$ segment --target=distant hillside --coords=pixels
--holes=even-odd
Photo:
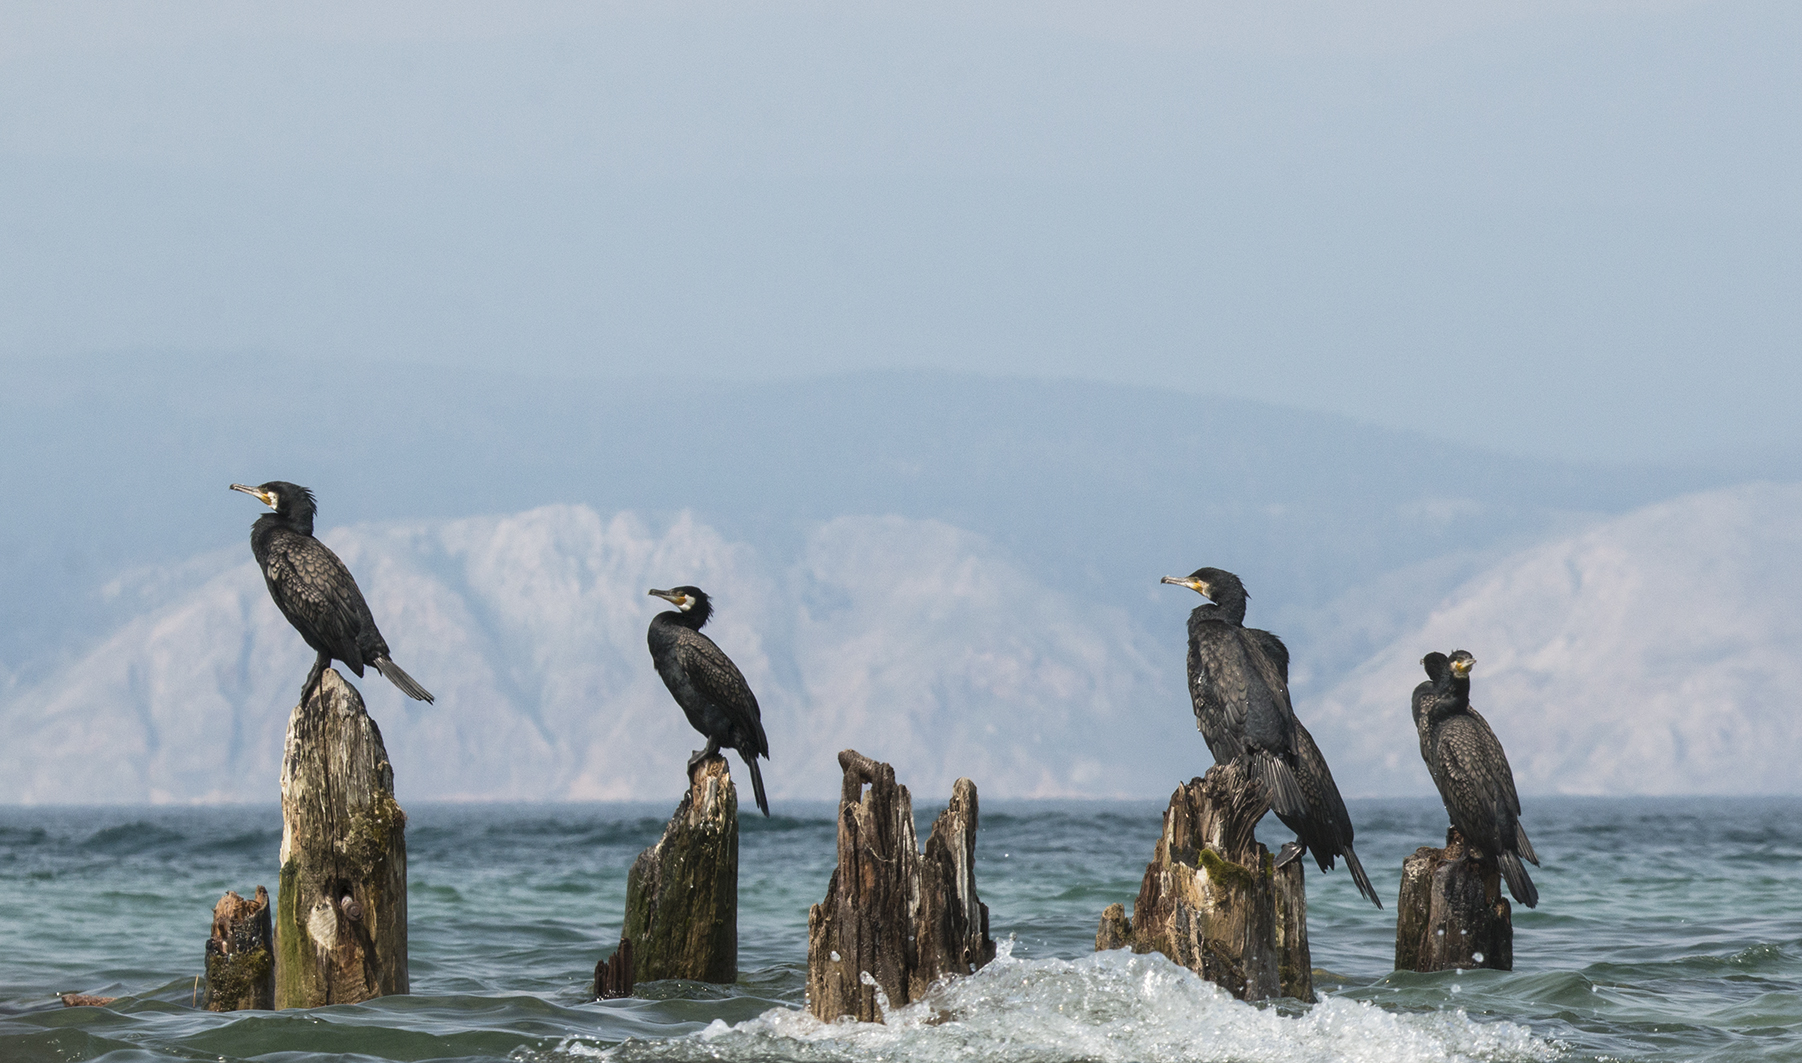
[[[957,775],[971,775],[989,796],[1158,796],[1208,763],[1183,692],[1182,624],[1195,596],[1152,586],[1134,611],[1068,591],[983,536],[931,519],[844,516],[814,526],[788,555],[757,549],[684,514],[666,522],[554,505],[511,516],[362,526],[325,533],[358,573],[399,661],[441,697],[435,707],[409,702],[372,673],[360,685],[387,738],[404,799],[674,798],[686,754],[700,745],[650,667],[643,633],[658,604],[645,589],[689,581],[715,592],[720,612],[710,631],[744,669],[761,700],[774,756],[766,772],[774,800],[830,798],[837,788],[836,750],[855,746],[894,762],[917,793],[944,795]],[[1478,656],[1474,698],[1504,739],[1525,793],[1797,792],[1802,743],[1794,692],[1802,687],[1802,486],[1754,485],[1663,502],[1508,556],[1443,597],[1408,597],[1406,578],[1368,604],[1409,628],[1319,697],[1298,690],[1298,711],[1320,740],[1347,795],[1431,792],[1407,714],[1423,653],[1465,647]],[[184,570],[214,573],[186,591],[167,581],[119,589],[121,597],[163,596],[78,660],[0,702],[0,801],[271,800],[284,725],[311,656],[269,601],[246,548],[196,557]],[[1291,637],[1299,671],[1317,667],[1303,638]]]
[[[814,528],[843,516],[886,515],[943,522],[979,535],[1046,587],[1128,612],[1164,615],[1156,577],[1213,563],[1245,574],[1261,621],[1306,644],[1307,684],[1333,681],[1405,629],[1415,600],[1435,600],[1489,560],[1553,533],[1707,484],[1651,469],[1603,470],[1497,456],[1331,416],[1218,397],[1097,384],[896,373],[760,382],[544,379],[490,372],[161,355],[5,363],[0,408],[0,670],[31,684],[82,657],[115,627],[214,576],[217,563],[183,564],[218,548],[242,550],[255,505],[225,484],[289,478],[319,491],[322,526],[455,519],[565,503],[667,523],[684,512],[778,567],[797,557]],[[1396,615],[1333,605],[1368,601],[1373,580],[1401,607]]]
[[[958,775],[971,775],[994,797],[1149,793],[1195,772],[1204,751],[1186,716],[1180,675],[1155,667],[1142,638],[1119,610],[1076,601],[1017,567],[981,538],[937,522],[843,517],[815,529],[791,564],[768,558],[684,516],[656,532],[631,514],[604,519],[585,507],[556,506],[514,516],[332,531],[325,536],[359,575],[398,660],[440,697],[432,707],[408,701],[372,672],[360,685],[385,735],[403,799],[565,799],[674,797],[687,753],[701,745],[650,666],[644,628],[662,606],[645,589],[693,581],[715,593],[719,612],[709,631],[744,669],[762,704],[773,757],[765,772],[773,799],[831,797],[838,787],[837,750],[854,745],[894,762],[917,793],[945,794]],[[0,801],[196,801],[273,799],[286,720],[312,656],[271,603],[247,557],[178,599],[128,623],[78,663],[0,706]]]
[[[1408,693],[1423,678],[1417,660],[1431,650],[1469,649],[1477,658],[1472,699],[1503,741],[1523,792],[1583,794],[1796,793],[1802,788],[1802,520],[1802,484],[1747,486],[1677,498],[1527,550],[1467,582],[1313,705],[1302,706],[1346,789],[1366,793],[1417,792],[1427,780],[1410,723]]]

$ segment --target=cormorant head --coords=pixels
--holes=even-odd
[[[1460,649],[1453,652],[1448,659],[1450,672],[1456,679],[1467,680],[1475,664],[1474,656],[1467,651]]]
[[[705,592],[691,585],[683,585],[668,590],[650,589],[648,595],[665,599],[675,606],[683,621],[692,627],[698,629],[705,624],[711,613],[710,598]]]
[[[1203,567],[1185,577],[1162,576],[1161,583],[1185,586],[1220,604],[1235,600],[1243,601],[1250,598],[1238,576],[1226,571],[1210,567]]]
[[[1446,654],[1434,650],[1421,659],[1427,677],[1436,683],[1442,681],[1451,674],[1450,659]]]
[[[235,483],[230,485],[231,489],[252,495],[270,507],[279,517],[305,524],[310,528],[312,518],[317,509],[314,497],[308,488],[284,481],[270,481],[254,487]]]

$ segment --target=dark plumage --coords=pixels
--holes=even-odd
[[[694,586],[682,586],[667,590],[652,590],[648,593],[671,602],[677,608],[655,615],[648,630],[648,646],[657,671],[693,727],[707,739],[706,748],[690,759],[689,768],[725,748],[736,749],[749,770],[757,806],[768,817],[769,810],[757,758],[770,756],[756,698],[735,663],[701,630],[713,611],[707,594]]]
[[[1188,679],[1196,720],[1217,764],[1245,758],[1253,776],[1263,779],[1273,812],[1298,835],[1279,855],[1279,867],[1311,849],[1321,870],[1331,870],[1341,855],[1360,893],[1381,908],[1381,902],[1353,850],[1354,827],[1327,765],[1314,740],[1295,717],[1287,687],[1288,651],[1276,634],[1243,626],[1248,596],[1237,575],[1205,567],[1186,577],[1164,577],[1161,582],[1189,587],[1211,600],[1193,610],[1189,619]]]
[[[1535,908],[1539,896],[1521,861],[1539,864],[1538,858],[1518,818],[1521,810],[1510,766],[1495,732],[1469,702],[1470,673],[1475,657],[1460,649],[1449,656],[1433,652],[1421,661],[1429,678],[1413,691],[1412,712],[1419,736],[1421,751],[1452,823],[1478,860],[1495,864],[1516,900]]]
[[[431,703],[434,697],[391,660],[387,646],[352,575],[336,554],[312,535],[316,504],[309,489],[281,481],[271,481],[255,487],[232,483],[231,489],[253,495],[272,508],[252,525],[251,546],[273,601],[318,657],[302,689],[302,704],[309,699],[332,659],[342,661],[361,679],[366,665],[372,666],[409,697]]]

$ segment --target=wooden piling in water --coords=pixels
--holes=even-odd
[[[631,939],[622,937],[614,953],[607,959],[597,962],[591,992],[594,999],[614,999],[630,997],[635,989],[635,969],[633,959],[633,945]]]
[[[271,914],[267,890],[259,884],[253,900],[247,900],[230,890],[215,905],[211,934],[205,945],[206,1010],[217,1012],[274,1008],[275,969]]]
[[[713,756],[699,764],[660,841],[639,854],[629,873],[621,952],[635,970],[625,984],[628,993],[632,983],[674,978],[724,984],[736,982],[737,933],[738,809],[735,788],[724,756]],[[613,986],[618,988],[620,975],[615,972]]]
[[[294,709],[288,728],[281,783],[284,824],[275,936],[275,1007],[319,1007],[408,992],[405,815],[393,797],[393,772],[377,725],[367,714],[359,694],[333,669],[325,670],[312,698]]]
[[[1405,859],[1397,912],[1396,969],[1426,972],[1458,968],[1512,969],[1511,903],[1502,893],[1498,868],[1471,856],[1457,828],[1449,828],[1445,848],[1422,847]]]
[[[1136,952],[1159,952],[1245,1001],[1285,996],[1312,1001],[1312,970],[1306,928],[1305,883],[1298,860],[1279,872],[1266,848],[1254,840],[1253,829],[1267,808],[1262,787],[1235,763],[1212,767],[1204,777],[1177,787],[1165,814],[1162,831],[1129,919],[1122,904],[1111,905],[1103,914],[1096,941],[1098,950],[1130,947]]]
[[[923,855],[917,847],[910,793],[896,781],[893,768],[847,749],[838,755],[843,777],[837,836],[838,861],[823,901],[809,909],[807,1004],[812,1014],[828,1023],[846,1015],[868,1022],[883,1022],[881,996],[891,1008],[917,1000],[941,977],[971,974],[995,957],[995,945],[988,935],[988,910],[976,893],[974,870],[975,834],[978,827],[977,790],[969,779],[957,779],[949,805],[934,823]]]

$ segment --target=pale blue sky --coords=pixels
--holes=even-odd
[[[590,4],[6,4],[0,22],[0,356],[213,351],[606,375],[772,376],[887,367],[1085,377],[1300,405],[1506,451],[1579,459],[1673,459],[1802,449],[1793,400],[1802,390],[1802,8],[1792,3],[1394,3]]]

